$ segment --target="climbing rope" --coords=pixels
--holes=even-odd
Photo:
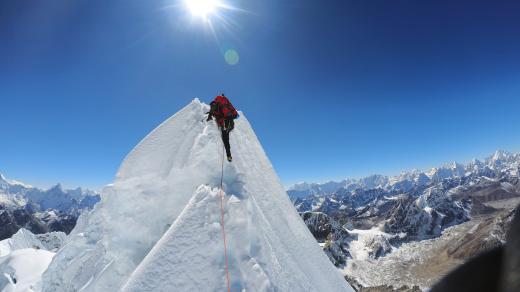
[[[226,235],[224,225],[224,198],[223,185],[224,163],[224,147],[223,145],[222,152],[222,161],[221,172],[220,189],[220,193],[221,223],[221,228],[224,246],[225,266],[227,284],[227,288],[228,292],[230,292],[230,283],[229,268],[228,263],[227,248]]]

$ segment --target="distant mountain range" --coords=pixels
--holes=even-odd
[[[44,233],[54,231],[62,231],[68,234],[75,225],[77,217],[85,210],[91,209],[100,199],[100,195],[92,191],[79,188],[72,190],[64,190],[60,184],[46,190],[39,189],[15,180],[7,179],[4,175],[0,174],[0,240],[9,238],[21,228],[25,228],[36,234]]]
[[[423,172],[415,170],[393,177],[374,175],[360,179],[346,179],[340,182],[314,183],[299,183],[289,188],[288,193],[307,225],[333,263],[345,272],[352,285],[361,287],[389,283],[395,276],[385,274],[381,267],[386,267],[390,260],[403,256],[402,248],[415,243],[425,245],[411,249],[427,253],[435,247],[448,254],[442,261],[449,263],[434,272],[425,273],[431,278],[412,278],[407,282],[397,284],[416,285],[426,289],[440,273],[470,256],[504,242],[504,235],[512,216],[511,210],[520,202],[520,155],[497,150],[493,155],[482,161],[475,159],[466,164],[452,163]],[[473,230],[472,235],[460,238],[455,231],[444,232],[453,229]],[[418,255],[409,261],[415,265],[422,255]],[[409,276],[411,267],[407,267],[401,273]],[[380,284],[371,280],[386,278]],[[399,274],[399,267],[393,267],[395,274]],[[454,246],[464,247],[454,252]],[[435,262],[440,259],[427,259]],[[437,256],[433,251],[431,257]]]
[[[497,150],[493,155],[483,160],[473,159],[470,163],[464,164],[454,162],[438,167],[433,168],[427,171],[412,170],[393,177],[375,174],[370,176],[359,179],[346,179],[338,182],[332,181],[321,183],[310,183],[304,182],[298,183],[290,187],[287,192],[292,199],[302,198],[311,195],[325,195],[340,191],[349,192],[357,190],[382,189],[386,191],[401,192],[405,192],[409,191],[415,187],[428,185],[433,183],[440,182],[445,179],[458,177],[481,176],[492,178],[505,172],[513,176],[518,176],[518,170],[520,158],[520,153],[514,154],[501,150]]]

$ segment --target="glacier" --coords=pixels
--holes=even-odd
[[[196,99],[157,127],[136,146],[123,161],[113,183],[102,191],[101,200],[92,211],[81,215],[65,246],[57,253],[43,276],[42,291],[205,291],[226,291],[225,259],[220,220],[220,200],[223,195],[224,219],[228,246],[227,252],[232,291],[354,291],[322,251],[293,206],[245,115],[241,113],[230,139],[234,159],[232,163],[224,162],[223,148],[219,131],[214,122],[204,122],[204,116],[210,107]],[[223,170],[223,194],[219,190]]]

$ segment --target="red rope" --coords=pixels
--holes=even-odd
[[[224,245],[225,265],[226,276],[227,284],[227,288],[228,292],[230,292],[230,283],[229,268],[228,264],[227,247],[226,237],[224,225],[224,207],[223,203],[224,199],[223,186],[224,162],[224,149],[223,147],[222,158],[221,180],[220,183],[220,194],[221,200],[220,204],[221,210],[221,227]]]

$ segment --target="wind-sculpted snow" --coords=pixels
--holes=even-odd
[[[0,291],[9,292],[21,291],[26,292],[40,291],[41,285],[41,276],[51,261],[54,253],[43,249],[25,248],[15,250],[8,255],[0,257]]]
[[[0,258],[9,254],[14,250],[26,248],[43,248],[43,244],[36,238],[34,234],[27,230],[22,228],[15,234],[14,234],[12,238],[6,239],[0,241]]]
[[[11,238],[0,241],[0,258],[9,255],[12,251],[22,249],[32,248],[37,249],[41,249],[53,252],[57,251],[64,243],[66,239],[66,234],[62,232],[53,232],[41,234],[34,234],[28,230],[22,228],[15,234]]]
[[[49,264],[56,250],[61,247],[65,240],[66,234],[62,232],[54,232],[36,235],[23,228],[10,238],[0,241],[0,291],[6,292],[15,291],[40,291],[41,283],[41,276]]]
[[[171,287],[177,287],[176,291],[222,291],[225,286],[223,250],[219,219],[219,200],[216,187],[220,184],[222,156],[222,144],[219,132],[214,122],[206,123],[203,119],[208,107],[196,100],[159,126],[135,147],[123,162],[112,185],[103,190],[101,202],[88,214],[80,217],[67,245],[58,252],[43,278],[43,291],[118,291],[126,284],[127,291],[171,291]],[[349,286],[321,250],[292,205],[247,120],[242,114],[230,136],[234,161],[224,166],[225,219],[228,236],[230,269],[233,288],[250,291],[351,291]]]
[[[220,195],[218,189],[212,189],[207,186],[201,186],[195,193],[188,205],[170,229],[156,245],[137,269],[133,273],[124,291],[169,291],[171,287],[175,287],[180,291],[226,291],[224,250],[221,241],[220,208]],[[268,291],[275,290],[265,269],[277,269],[269,259],[274,251],[261,248],[265,239],[258,236],[258,228],[248,220],[248,208],[253,208],[248,202],[233,195],[226,196],[225,207],[227,211],[225,219],[227,232],[228,251],[232,291]],[[285,275],[281,269],[275,276],[290,279],[297,275]],[[312,285],[300,281],[300,291],[308,290]],[[290,290],[290,286],[283,287],[277,286],[283,290]]]

